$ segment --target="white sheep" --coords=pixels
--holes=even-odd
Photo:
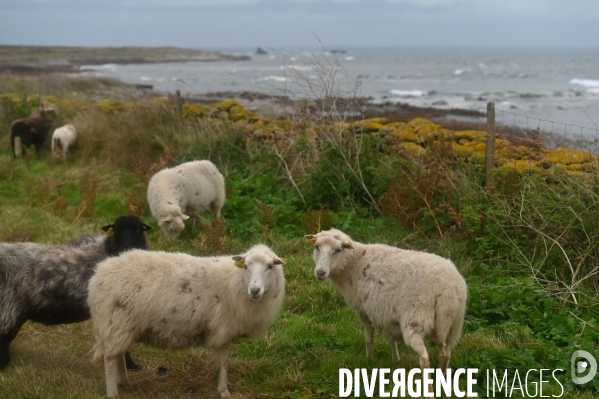
[[[60,147],[62,150],[62,160],[66,162],[69,149],[73,147],[76,141],[77,137],[77,132],[75,127],[71,124],[67,124],[54,130],[52,135],[51,146],[51,151],[54,156],[58,156],[58,148]]]
[[[90,280],[88,302],[90,309],[96,341],[93,362],[97,365],[104,361],[108,397],[118,397],[118,384],[129,386],[123,356],[136,341],[165,348],[180,348],[198,346],[205,346],[214,350],[218,358],[220,369],[218,390],[222,399],[230,396],[227,386],[227,370],[230,342],[242,337],[261,338],[278,316],[283,305],[285,282],[282,266],[285,262],[264,245],[256,245],[243,255],[200,258],[180,253],[152,252],[134,250],[99,264],[96,273]]]
[[[151,212],[165,234],[177,238],[185,226],[183,221],[189,218],[188,214],[200,214],[209,209],[218,219],[225,200],[225,193],[224,178],[213,163],[206,160],[183,163],[177,167],[163,169],[155,174],[149,182],[147,196]],[[194,218],[194,228],[198,219]]]
[[[401,339],[419,355],[421,369],[431,367],[424,339],[433,333],[440,348],[440,367],[445,375],[452,349],[457,345],[461,334],[467,301],[467,285],[452,261],[433,254],[402,249],[382,244],[364,244],[353,242],[349,236],[337,229],[331,230],[305,236],[306,242],[314,244],[313,258],[315,265],[315,275],[318,280],[329,280],[339,287],[347,305],[353,310],[365,329],[367,357],[373,356],[374,329],[378,329],[390,343],[393,361],[400,361],[396,343]]]

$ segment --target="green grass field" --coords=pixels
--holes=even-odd
[[[264,243],[288,261],[285,270],[287,285],[283,311],[262,342],[240,341],[232,345],[228,382],[235,398],[338,398],[340,368],[418,368],[418,359],[411,349],[400,345],[400,363],[394,366],[387,342],[377,334],[373,359],[366,359],[363,328],[347,307],[335,286],[315,280],[310,250],[302,236],[334,225],[362,243],[378,242],[435,253],[452,259],[469,284],[469,303],[462,338],[452,355],[450,368],[479,368],[479,396],[486,396],[485,370],[510,371],[510,388],[515,370],[522,376],[530,369],[564,369],[557,374],[565,391],[554,381],[543,385],[543,394],[571,398],[593,398],[598,395],[599,377],[582,388],[571,383],[570,354],[580,348],[599,356],[595,287],[593,277],[577,288],[577,304],[566,301],[554,284],[540,284],[523,265],[522,258],[544,265],[544,276],[561,276],[563,263],[553,251],[540,262],[535,256],[536,235],[519,231],[512,238],[522,245],[523,254],[518,254],[501,233],[513,227],[503,210],[527,192],[538,192],[547,207],[547,226],[575,226],[566,213],[555,211],[570,197],[561,195],[575,188],[586,208],[569,207],[586,216],[595,209],[595,188],[556,177],[557,183],[531,176],[498,176],[503,185],[493,193],[481,189],[481,166],[462,163],[448,165],[437,175],[398,154],[365,144],[358,156],[369,192],[383,204],[402,173],[419,173],[422,181],[429,179],[435,205],[427,208],[417,200],[419,191],[404,192],[411,218],[388,212],[378,213],[369,205],[360,183],[342,165],[343,153],[353,159],[351,143],[342,149],[325,143],[317,150],[298,138],[293,144],[299,150],[284,153],[287,164],[310,160],[305,169],[289,178],[276,153],[282,154],[279,141],[257,140],[232,123],[190,117],[179,119],[173,107],[139,98],[139,108],[111,110],[61,108],[60,122],[75,121],[82,139],[67,164],[45,152],[15,160],[10,151],[7,104],[1,118],[0,153],[0,241],[32,241],[42,243],[65,243],[82,234],[101,234],[100,227],[112,222],[119,215],[134,213],[155,228],[147,234],[151,250],[179,251],[199,256],[220,253],[238,254],[256,243]],[[0,398],[99,398],[105,395],[103,372],[90,364],[93,340],[90,320],[79,324],[48,327],[27,322],[12,345],[12,366],[0,374]],[[207,214],[201,230],[193,233],[190,222],[178,240],[165,239],[149,212],[145,197],[149,177],[163,167],[199,158],[211,159],[225,175],[227,190],[223,231]],[[136,344],[131,353],[144,370],[129,374],[133,389],[121,395],[125,398],[217,398],[218,366],[214,355],[204,347],[172,352]],[[562,230],[594,239],[599,229],[585,216],[582,229]],[[6,92],[15,87],[34,93],[37,87],[25,80],[0,91]],[[429,348],[432,366],[436,368],[438,349],[431,341]],[[575,248],[566,248],[572,261],[576,259]],[[167,367],[166,375],[157,374],[157,367]],[[545,208],[526,198],[540,212]],[[522,390],[514,390],[513,397],[521,397]],[[597,260],[592,252],[586,258]]]

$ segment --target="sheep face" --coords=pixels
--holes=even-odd
[[[313,259],[315,266],[314,276],[319,280],[324,280],[332,274],[336,274],[340,272],[345,264],[345,259],[347,255],[353,248],[350,238],[343,233],[337,230],[329,230],[331,231],[322,232],[315,235],[305,235],[306,242],[314,243]]]
[[[147,244],[145,232],[151,230],[151,226],[145,224],[135,216],[122,216],[117,218],[113,224],[102,227],[102,230],[106,232],[106,234],[110,236],[108,240],[106,240],[107,252],[112,256],[116,255],[126,250],[135,248],[138,249],[147,249]]]
[[[176,238],[180,235],[180,233],[184,230],[185,226],[183,221],[189,219],[189,216],[186,215],[179,212],[174,213],[174,214],[161,219],[159,222],[159,224],[164,234],[169,237]]]
[[[268,292],[273,290],[278,280],[283,274],[281,265],[285,264],[284,260],[278,257],[273,253],[253,253],[250,251],[244,255],[233,256],[232,258],[235,262],[236,267],[243,268],[242,280],[248,286],[247,290],[248,294],[251,298],[256,300],[261,298]]]

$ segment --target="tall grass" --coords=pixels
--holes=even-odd
[[[0,136],[0,240],[64,243],[81,234],[100,233],[100,228],[121,214],[134,213],[156,228],[147,234],[151,250],[181,251],[195,255],[238,253],[255,243],[264,242],[288,260],[285,270],[287,287],[283,311],[263,342],[241,341],[233,345],[229,381],[236,398],[312,398],[337,396],[339,368],[394,368],[386,341],[376,336],[374,359],[366,359],[362,328],[334,286],[314,280],[310,249],[303,244],[302,235],[335,226],[362,242],[381,242],[410,249],[427,250],[452,259],[468,281],[470,297],[463,337],[452,356],[451,366],[485,369],[526,370],[530,368],[560,368],[566,371],[558,374],[567,391],[565,397],[588,398],[596,396],[599,382],[581,388],[571,383],[569,361],[572,351],[582,348],[599,356],[597,321],[593,295],[596,227],[587,215],[595,210],[595,189],[578,179],[555,180],[522,174],[499,175],[494,190],[481,188],[484,174],[480,164],[443,157],[443,150],[419,157],[369,132],[367,126],[348,129],[339,99],[296,101],[297,111],[291,118],[268,122],[257,116],[250,121],[233,120],[216,106],[206,111],[209,115],[179,114],[177,105],[167,100],[129,95],[111,98],[94,82],[89,97],[115,100],[69,108],[81,95],[66,95],[58,117],[77,126],[81,139],[67,164],[51,158],[47,152],[13,160],[7,135]],[[27,323],[12,347],[13,366],[0,375],[0,398],[58,397],[83,398],[104,396],[102,372],[89,365],[93,340],[89,322],[72,325],[48,327]],[[145,195],[149,178],[159,169],[200,158],[212,160],[226,176],[227,196],[222,219],[202,218],[198,232],[189,223],[178,241],[164,238],[148,211]],[[136,344],[131,353],[145,369],[131,375],[133,390],[122,397],[216,397],[218,368],[211,352],[201,348],[170,352]],[[553,239],[571,242],[565,251],[571,264],[582,264],[576,279],[592,274],[574,287],[563,273],[554,284],[546,284],[532,271],[542,267],[545,278],[554,271],[567,272],[556,245],[548,252],[538,251]],[[400,368],[418,368],[418,357],[407,347],[400,347]],[[560,394],[559,385],[545,386],[544,393]],[[42,86],[33,79],[25,92]],[[438,349],[431,344],[431,359],[436,359]],[[167,367],[166,376],[157,372],[157,367]],[[518,212],[522,200],[527,204],[524,213]],[[554,290],[561,280],[571,284]],[[485,392],[483,379],[479,381],[479,393]],[[562,211],[571,207],[578,217]],[[248,124],[259,124],[261,129],[250,129]],[[314,104],[327,112],[314,112]]]

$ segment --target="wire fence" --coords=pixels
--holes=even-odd
[[[599,153],[599,128],[565,123],[531,116],[511,111],[495,108],[495,121],[497,136],[517,141],[522,141],[528,144],[535,143],[549,148],[566,147]],[[448,117],[452,120],[464,122],[473,121],[476,125],[480,124],[483,131],[487,128],[481,126],[487,123],[486,107],[458,110],[454,113],[450,112]],[[462,111],[471,111],[470,116],[464,116]]]

